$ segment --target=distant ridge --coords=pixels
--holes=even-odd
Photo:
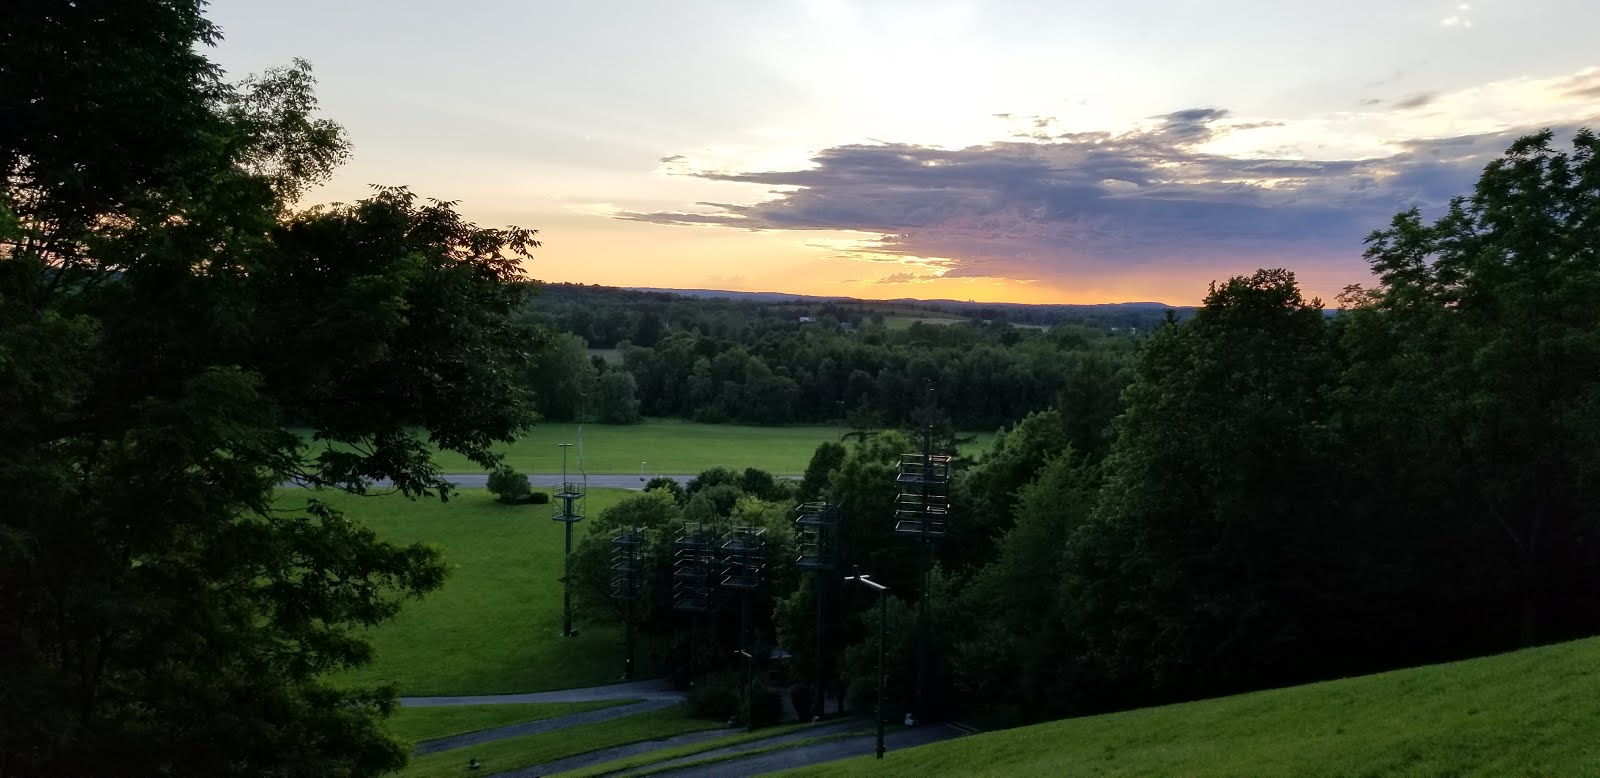
[[[1009,302],[979,302],[937,298],[929,299],[904,297],[898,298],[870,299],[847,296],[824,296],[768,291],[757,292],[703,289],[684,289],[641,287],[623,287],[633,291],[674,294],[698,298],[721,298],[767,302],[870,302],[975,307],[1008,308],[1012,307],[1081,309],[1086,308],[1106,309],[1123,308],[1158,308],[1187,309],[1193,306],[1176,306],[1162,302],[1142,301],[1091,304],[1049,303],[1033,304]]]

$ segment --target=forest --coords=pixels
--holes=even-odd
[[[1057,367],[1038,394],[1047,404],[1006,425],[992,450],[972,463],[955,462],[948,535],[931,544],[935,565],[924,587],[916,540],[895,537],[896,464],[919,448],[924,419],[819,448],[802,482],[786,486],[754,473],[712,472],[675,494],[648,493],[610,509],[593,529],[645,531],[667,557],[685,522],[731,522],[767,528],[773,569],[760,594],[761,634],[794,654],[792,696],[808,700],[816,673],[814,596],[829,601],[826,632],[844,650],[824,671],[860,706],[874,688],[877,610],[835,576],[793,566],[792,507],[801,500],[841,505],[839,571],[862,570],[889,585],[889,691],[894,704],[922,715],[979,715],[1013,723],[1207,697],[1491,653],[1600,633],[1600,515],[1600,314],[1592,303],[1600,294],[1600,165],[1595,134],[1582,130],[1564,151],[1550,132],[1522,139],[1485,169],[1478,184],[1433,220],[1408,210],[1366,239],[1375,285],[1345,289],[1329,317],[1321,300],[1304,298],[1292,271],[1269,269],[1215,283],[1194,318],[1161,326],[1138,341],[1127,363],[1109,371],[1096,351],[1034,352]],[[634,613],[664,668],[685,666],[685,622],[671,613],[670,566],[656,568],[654,600]],[[736,641],[737,607],[714,617],[725,641]],[[1043,333],[1016,340],[1020,360],[1028,350],[1064,341]],[[588,586],[596,611],[607,607],[596,573]],[[599,535],[584,547],[592,566],[609,536]]]
[[[541,413],[552,420],[572,420],[586,410],[598,421],[624,423],[644,416],[673,416],[705,422],[782,423],[847,423],[866,428],[907,424],[924,404],[927,386],[937,387],[932,400],[946,422],[961,430],[993,430],[1032,411],[1062,403],[1062,393],[1073,393],[1073,407],[1105,413],[1112,409],[1139,336],[1159,326],[1169,315],[1157,307],[1135,313],[1064,318],[1049,327],[1013,325],[1000,310],[981,311],[993,317],[946,319],[944,324],[913,321],[905,328],[886,327],[884,313],[842,303],[772,304],[555,284],[541,286],[524,317],[529,325],[557,333],[537,355],[527,383],[541,399]],[[593,355],[590,349],[611,349],[615,362]]]

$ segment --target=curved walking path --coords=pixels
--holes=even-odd
[[[555,702],[583,702],[624,699],[661,700],[668,699],[681,702],[687,694],[673,689],[667,681],[660,679],[647,680],[532,693],[466,696],[399,697],[401,705],[407,707],[428,707],[462,705],[505,704]]]
[[[653,711],[677,705],[679,701],[672,699],[654,699],[534,721],[515,724],[421,742],[415,746],[412,753],[418,756],[441,751],[478,745],[506,738],[540,734],[572,727],[601,722],[626,716]]]

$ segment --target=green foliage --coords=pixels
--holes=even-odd
[[[403,601],[439,588],[446,572],[436,549],[391,543],[321,498],[274,506],[273,489],[288,480],[359,491],[381,477],[412,498],[450,491],[430,459],[433,448],[452,450],[488,467],[494,443],[515,437],[533,418],[527,395],[517,381],[530,332],[507,315],[525,309],[527,287],[518,265],[537,244],[526,229],[478,229],[444,203],[419,204],[405,189],[383,189],[355,204],[294,213],[292,197],[325,177],[349,151],[339,125],[317,116],[309,67],[302,63],[230,86],[202,51],[219,38],[197,1],[80,3],[49,0],[8,9],[0,53],[0,214],[0,491],[7,499],[0,521],[0,644],[7,646],[7,671],[0,674],[0,772],[23,774],[373,775],[402,765],[406,754],[377,724],[393,706],[392,688],[335,688],[322,679],[372,661],[362,630],[393,618]],[[287,420],[309,425],[322,450],[307,453]]]
[[[1102,680],[1116,684],[1122,671],[1140,674],[1136,682],[1167,694],[1192,694],[1295,678],[1340,635],[1323,633],[1317,616],[1341,585],[1325,561],[1349,530],[1334,513],[1306,508],[1330,500],[1330,478],[1337,470],[1335,438],[1328,428],[1328,396],[1337,368],[1319,305],[1301,298],[1292,273],[1268,269],[1215,287],[1193,321],[1160,331],[1150,339],[1135,368],[1096,515],[1072,539],[1074,572],[1067,582],[1068,599],[1080,604],[1076,617]]]
[[[529,501],[532,491],[528,476],[507,465],[501,465],[490,472],[486,485],[487,490],[498,498],[500,502],[508,504],[518,504]]]
[[[611,370],[599,377],[596,401],[597,420],[607,424],[633,424],[641,421],[638,387],[632,374],[622,371]]]
[[[692,717],[722,721],[739,721],[743,705],[744,686],[742,670],[729,669],[713,672],[696,678],[685,702],[685,712]]]
[[[599,377],[589,357],[588,344],[580,337],[569,334],[561,334],[550,339],[534,354],[529,370],[529,383],[538,399],[541,414],[547,418],[562,421],[576,421],[584,410],[593,413],[598,409],[590,397],[596,394]]]

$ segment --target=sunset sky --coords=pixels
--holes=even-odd
[[[374,183],[408,185],[422,195],[451,200],[479,224],[537,227],[545,244],[528,270],[539,279],[614,285],[1028,302],[1200,301],[1209,281],[1270,265],[1294,269],[1308,292],[1329,299],[1347,284],[1368,281],[1361,238],[1404,207],[1432,210],[1469,189],[1481,167],[1519,134],[1549,126],[1568,138],[1576,126],[1600,126],[1600,1],[1506,0],[1464,3],[1427,0],[1124,0],[1120,2],[737,0],[518,2],[511,0],[215,0],[209,12],[226,39],[211,55],[236,79],[299,56],[314,64],[324,111],[350,131],[355,158],[308,202],[353,200]]]

